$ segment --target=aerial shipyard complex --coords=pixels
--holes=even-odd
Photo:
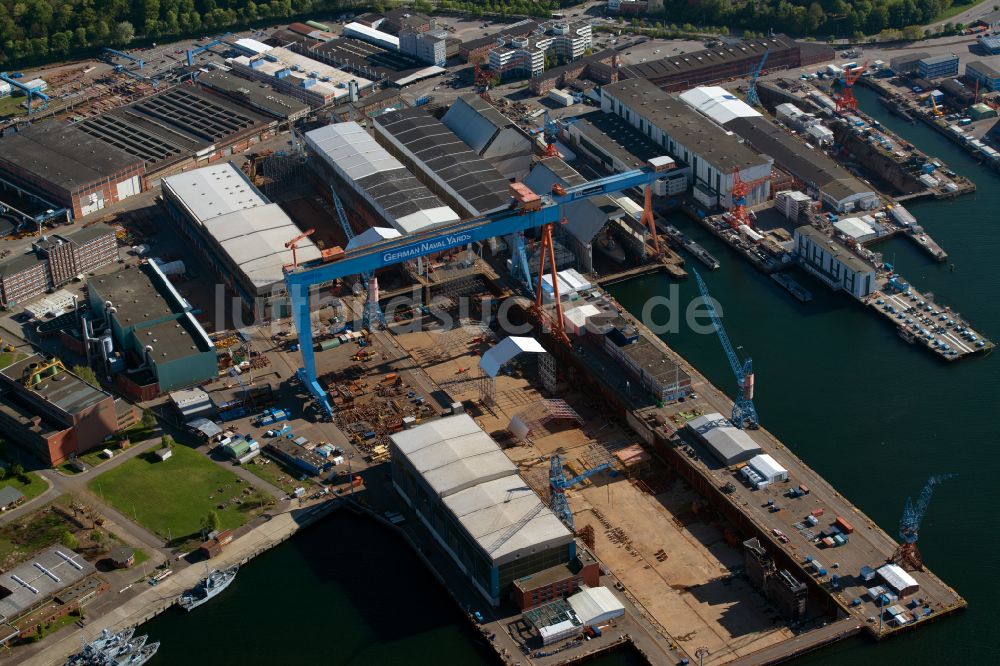
[[[719,262],[749,262],[803,309],[816,289],[830,290],[897,330],[901,343],[950,363],[988,351],[994,343],[893,269],[873,244],[895,235],[909,238],[935,261],[948,257],[903,205],[911,199],[960,197],[975,186],[860,112],[852,88],[863,85],[907,99],[907,112],[956,136],[981,128],[968,146],[989,158],[996,77],[986,58],[966,65],[930,53],[912,62],[869,61],[784,35],[694,43],[651,40],[603,29],[618,23],[578,12],[492,25],[395,9],[104,55],[76,69],[4,74],[3,91],[24,97],[0,136],[0,306],[4,307],[0,414],[10,459],[94,481],[91,503],[165,538],[149,545],[159,584],[130,586],[64,540],[6,563],[0,586],[0,630],[15,662],[55,663],[80,647],[38,628],[87,606],[90,633],[136,624],[164,609],[203,574],[186,556],[201,552],[220,571],[287,537],[268,536],[266,516],[287,512],[297,528],[340,506],[370,515],[432,557],[426,563],[505,661],[564,664],[631,644],[651,663],[773,663],[861,632],[880,640],[960,610],[966,602],[923,563],[916,538],[934,480],[906,514],[898,540],[886,533],[765,429],[780,414],[756,414],[752,365],[738,354],[709,299],[713,347],[731,366],[732,380],[719,390],[603,287],[653,273],[694,283],[704,297]],[[188,545],[115,502],[111,467],[156,423],[150,479],[180,462],[182,444],[212,469],[240,469],[246,492],[270,497],[228,534],[218,529]],[[715,257],[684,234],[683,227],[706,229],[728,249]],[[961,111],[938,80],[977,90]],[[33,499],[8,493],[18,518],[31,515]],[[69,572],[32,585],[33,570]],[[914,77],[936,93],[915,97]],[[178,443],[158,451],[161,432]]]

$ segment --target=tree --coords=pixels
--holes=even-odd
[[[221,525],[221,521],[217,511],[211,510],[202,518],[202,528],[203,532],[207,533],[220,530]]]
[[[114,43],[118,45],[127,45],[135,38],[135,30],[132,23],[128,21],[120,21],[113,27],[111,36]]]
[[[13,462],[10,467],[10,474],[15,477],[22,478],[25,476],[25,470],[22,464],[18,462]]]
[[[73,373],[95,388],[99,388],[100,384],[94,371],[90,367],[81,365],[76,365],[71,368]]]
[[[151,410],[148,409],[143,411],[141,419],[141,426],[147,429],[151,429],[155,427],[157,423],[155,413]]]
[[[168,435],[164,435],[161,439],[161,449],[168,449],[172,448],[174,444],[174,440]]]
[[[65,547],[72,550],[76,550],[79,546],[77,538],[68,530],[63,530],[60,536],[60,543]]]
[[[103,536],[99,530],[93,529],[89,535],[89,539],[96,544],[101,542]]]

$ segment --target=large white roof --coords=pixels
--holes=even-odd
[[[679,95],[680,99],[721,126],[736,118],[745,117],[761,117],[760,113],[725,89],[717,86],[707,86],[690,89]]]
[[[693,419],[687,424],[690,429],[699,435],[712,451],[723,463],[727,465],[748,460],[761,451],[760,447],[755,443],[745,431],[736,428],[721,413],[711,413]]]
[[[442,498],[480,483],[503,477],[516,475],[516,468],[493,441],[469,415],[463,414],[440,419],[392,435],[391,440],[427,483]]]
[[[607,587],[595,587],[593,588],[584,588],[579,592],[570,596],[567,600],[580,621],[585,625],[599,624],[624,614],[624,606]]]
[[[840,219],[832,225],[840,232],[854,239],[863,239],[876,234],[875,229],[861,218],[854,217]]]
[[[283,266],[292,263],[292,251],[284,247],[285,243],[300,234],[300,230],[278,205],[267,202],[234,165],[227,162],[168,177],[163,180],[163,186],[177,197],[196,223],[201,225],[252,284],[259,288],[265,288],[284,279]],[[298,241],[296,255],[300,263],[321,258],[321,252],[309,238]]]
[[[399,38],[385,32],[380,31],[360,23],[352,22],[344,25],[343,34],[349,36],[397,50],[399,49]]]
[[[918,583],[911,575],[898,565],[894,564],[887,564],[877,569],[877,572],[894,591],[899,592],[913,588],[918,587]]]
[[[196,220],[200,222],[241,209],[248,209],[265,205],[267,202],[239,170],[229,162],[225,162],[181,173],[163,179],[162,184],[174,192],[176,196],[182,199],[186,207]]]
[[[348,83],[352,80],[356,81],[360,90],[371,87],[372,81],[281,47],[275,47],[253,56],[238,56],[230,61],[236,68],[246,70],[259,77],[281,78],[286,79],[286,83],[302,87],[331,99],[342,99],[349,95]]]
[[[364,247],[387,240],[401,237],[401,233],[394,228],[376,227],[371,227],[353,238],[349,241],[345,249],[349,251]]]
[[[457,518],[469,534],[491,557],[495,563],[500,564],[509,559],[552,547],[561,543],[568,543],[573,537],[562,523],[544,504],[537,494],[516,474],[477,485],[444,498],[444,503]],[[511,534],[511,529],[517,525],[517,529]]]
[[[759,454],[750,459],[748,463],[752,468],[764,476],[766,479],[771,480],[787,474],[787,470],[780,465],[770,454]]]
[[[240,38],[233,43],[239,47],[255,54],[263,53],[272,50],[273,47],[251,38]]]

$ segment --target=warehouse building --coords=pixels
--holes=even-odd
[[[876,268],[814,227],[806,225],[796,228],[794,232],[795,252],[801,266],[827,284],[834,290],[844,290],[860,301],[870,295],[876,288]]]
[[[917,71],[920,77],[927,79],[933,79],[953,76],[957,76],[959,72],[959,56],[952,53],[932,56],[919,60],[917,67]]]
[[[0,179],[19,189],[24,189],[50,204],[52,208],[64,208],[77,218],[96,212],[111,204],[140,193],[145,166],[143,160],[118,147],[96,139],[81,131],[79,126],[56,123],[40,123],[0,138]]]
[[[244,310],[258,320],[284,316],[285,296],[283,266],[293,263],[293,252],[285,247],[285,243],[301,232],[279,206],[268,201],[233,163],[227,162],[171,176],[163,180],[163,195],[166,209],[192,243],[215,269],[225,285],[240,298]],[[300,263],[321,258],[321,252],[309,238],[298,241],[295,256]]]
[[[688,422],[685,427],[687,431],[708,448],[711,453],[725,466],[746,462],[762,452],[760,446],[755,443],[745,431],[737,428],[727,419],[719,413],[710,413],[698,417]]]
[[[435,27],[435,20],[427,15],[415,12],[408,8],[402,7],[386,11],[383,20],[371,26],[392,34],[398,34],[407,29],[419,33],[430,31]]]
[[[843,213],[859,210],[870,210],[878,207],[881,201],[873,188],[859,180],[820,151],[813,149],[763,117],[740,117],[727,122],[724,128],[744,139],[749,146],[760,153],[773,159],[776,166],[802,183],[809,194],[819,199],[834,212]]]
[[[121,151],[146,164],[141,189],[149,189],[159,184],[160,179],[168,175],[207,164],[229,154],[242,152],[254,144],[271,136],[277,130],[278,120],[239,105],[214,93],[189,85],[178,85],[135,102],[80,121],[76,127],[92,137]]]
[[[291,96],[280,93],[264,83],[248,80],[220,70],[213,70],[199,74],[197,80],[198,86],[233,100],[239,105],[278,120],[281,127],[288,127],[293,123],[307,116],[310,111],[309,105],[302,101]]]
[[[645,79],[666,91],[685,90],[700,85],[717,83],[736,78],[742,79],[759,64],[766,51],[768,55],[762,73],[795,68],[833,60],[836,56],[834,49],[829,46],[810,42],[796,42],[781,33],[767,38],[745,40],[735,44],[719,46],[689,53],[668,56],[659,60],[622,67],[620,73],[622,79]]]
[[[253,56],[238,56],[227,61],[236,73],[253,80],[263,81],[282,93],[303,101],[314,108],[323,107],[345,98],[356,99],[362,92],[372,88],[373,81],[353,74],[282,47],[275,47],[265,53]]]
[[[448,127],[421,108],[411,108],[385,113],[374,118],[375,137],[387,150],[405,165],[433,192],[464,217],[472,217],[507,208],[510,202],[509,181],[488,162],[481,158]]]
[[[571,62],[546,70],[542,73],[531,77],[529,84],[530,91],[537,95],[545,94],[554,89],[574,85],[583,80],[588,80],[600,85],[617,82],[619,78],[618,73],[618,52],[613,49],[606,49],[590,55],[585,55]]]
[[[441,119],[444,125],[453,132],[479,156],[492,164],[504,177],[522,180],[530,170],[534,154],[533,143],[525,131],[478,95],[469,93],[459,96]]]
[[[140,400],[149,400],[161,394],[214,380],[218,375],[215,345],[193,315],[191,305],[176,290],[170,281],[152,261],[132,270],[124,270],[111,275],[92,278],[87,282],[89,307],[94,319],[103,317],[105,329],[110,329],[110,340],[101,342],[107,359],[114,349],[121,354],[122,365],[109,364],[117,386],[130,395]]]
[[[13,257],[0,262],[0,307],[7,309],[66,283],[78,276],[87,274],[99,268],[114,262],[119,258],[117,240],[113,229],[103,225],[78,229],[72,234],[44,236],[34,242],[30,253]]]
[[[307,132],[305,136],[307,150],[312,158],[310,162],[321,185],[321,192],[333,184],[347,207],[355,213],[353,219],[363,219],[365,228],[391,226],[402,234],[416,233],[434,226],[458,221],[460,216],[427,188],[401,163],[374,140],[361,126],[354,122],[333,124]],[[355,228],[356,233],[365,230]]]
[[[735,173],[739,170],[741,179],[746,182],[763,179],[762,183],[751,190],[746,196],[747,204],[751,206],[768,200],[772,158],[755,153],[733,136],[720,132],[718,127],[684,103],[644,79],[632,79],[604,86],[602,90],[602,111],[619,116],[662,148],[664,152],[685,166],[690,166],[695,198],[708,209],[717,206],[728,209],[732,206],[732,189]]]
[[[691,376],[678,364],[674,361],[656,344],[641,334],[636,339],[621,336],[618,329],[612,329],[604,338],[604,348],[608,355],[617,360],[638,381],[639,387],[652,394],[655,400],[666,403],[679,400],[692,392]]]
[[[495,443],[469,415],[459,414],[432,421],[390,436],[391,464],[393,486],[476,588],[495,607],[512,592],[514,581],[576,559],[576,545],[572,534],[518,474],[517,469]]]
[[[917,71],[918,63],[924,59],[930,57],[929,52],[918,52],[914,53],[909,53],[894,57],[890,61],[890,69],[897,75],[911,74]]]
[[[296,52],[336,68],[349,71],[368,80],[384,83],[396,87],[403,87],[427,78],[440,75],[447,71],[443,67],[424,63],[411,56],[367,42],[346,37],[342,37],[324,42],[317,42],[298,38],[289,47]],[[358,93],[364,97],[365,90],[361,89]]]
[[[974,81],[978,81],[980,89],[991,91],[995,91],[1000,90],[1000,71],[999,71],[983,61],[973,61],[966,64],[965,71],[965,75]]]
[[[15,362],[0,370],[0,426],[8,439],[26,450],[47,465],[54,466],[64,462],[73,456],[82,454],[103,444],[106,438],[118,430],[117,404],[114,398],[102,389],[92,386],[64,368],[61,363],[48,361],[37,355]]]
[[[5,626],[0,643],[4,643],[16,637],[40,636],[39,630],[44,625],[48,625],[82,607],[95,597],[110,589],[110,584],[97,573],[95,567],[76,552],[58,544],[38,552],[26,561],[0,575],[0,620]]]
[[[728,122],[737,118],[758,118],[762,115],[755,109],[725,89],[715,86],[704,86],[690,89],[677,96],[679,99],[720,126],[724,126]]]
[[[606,173],[617,173],[646,167],[651,159],[661,157],[665,151],[647,136],[641,133],[619,116],[596,111],[577,117],[566,129],[572,146],[595,162],[600,163]],[[676,196],[684,193],[691,184],[691,167],[683,167],[675,163],[665,174],[653,183],[653,193],[658,196]]]

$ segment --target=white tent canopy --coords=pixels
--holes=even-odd
[[[529,337],[520,337],[512,336],[504,339],[482,355],[479,365],[480,369],[487,375],[495,378],[501,367],[516,356],[522,353],[546,353],[545,349],[536,339]]]
[[[624,614],[624,606],[607,587],[597,587],[593,588],[585,588],[566,599],[583,625],[600,625]]]
[[[399,238],[403,235],[395,228],[379,227],[371,227],[349,241],[345,250],[350,251],[390,239]]]

